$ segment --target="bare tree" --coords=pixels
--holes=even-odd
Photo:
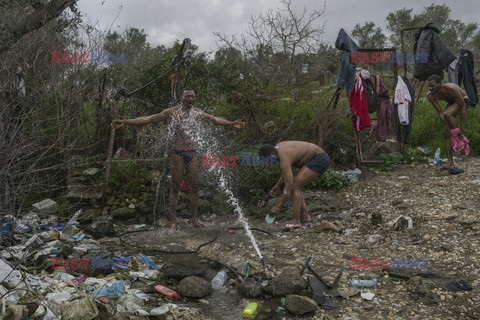
[[[288,83],[292,90],[292,100],[295,100],[298,78],[302,71],[302,65],[308,62],[309,56],[317,52],[321,43],[321,37],[324,32],[324,26],[319,20],[325,10],[325,2],[322,9],[309,12],[305,7],[300,15],[296,14],[293,9],[291,0],[281,0],[282,6],[276,10],[270,10],[257,16],[252,16],[245,34],[238,40],[234,37],[216,34],[222,44],[230,47],[234,47],[242,51],[248,59],[254,62],[259,69],[259,77],[263,75],[267,84],[277,83],[279,84]]]

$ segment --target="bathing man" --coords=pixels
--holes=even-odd
[[[195,97],[195,93],[193,89],[189,88],[184,88],[181,100],[181,104],[164,110],[159,113],[134,119],[118,120],[113,120],[111,126],[116,129],[123,127],[125,125],[142,125],[164,121],[168,121],[173,131],[173,153],[170,160],[171,176],[171,187],[169,199],[171,226],[171,230],[176,230],[176,212],[178,199],[184,171],[186,167],[188,176],[187,180],[190,190],[190,200],[192,212],[192,221],[194,227],[202,227],[198,220],[198,205],[199,201],[198,190],[198,161],[196,151],[195,137],[199,136],[198,127],[198,120],[208,120],[215,124],[228,126],[232,126],[239,129],[244,127],[245,123],[240,120],[230,121],[223,118],[210,115],[197,108],[194,107]]]

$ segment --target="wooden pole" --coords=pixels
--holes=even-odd
[[[111,163],[115,134],[115,128],[111,127],[110,129],[109,146],[108,144],[107,156],[106,165],[105,178],[102,190],[103,197],[106,193],[108,189],[108,185],[110,173]],[[114,118],[116,117],[118,104],[118,100],[114,100],[114,106],[112,111],[113,117]]]

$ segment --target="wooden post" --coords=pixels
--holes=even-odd
[[[111,161],[112,157],[113,149],[115,134],[115,130],[112,126],[110,129],[110,133],[109,142],[107,153],[106,167],[104,185],[103,183],[102,192],[103,197],[106,193],[108,189],[108,185],[110,173]],[[118,100],[114,100],[114,104],[112,112],[113,116],[114,120],[115,118],[117,113],[118,105]]]

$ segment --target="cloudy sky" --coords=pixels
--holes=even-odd
[[[280,7],[280,0],[78,0],[78,7],[88,21],[93,23],[98,22],[99,28],[122,31],[129,27],[134,27],[145,30],[149,42],[153,45],[163,44],[169,46],[177,39],[181,41],[185,38],[190,38],[194,44],[199,46],[199,50],[203,52],[215,51],[217,47],[214,32],[231,35],[244,33],[247,23],[252,15],[257,15],[268,10]],[[338,31],[342,27],[350,34],[356,23],[362,24],[366,21],[373,21],[378,26],[385,28],[385,18],[388,13],[404,8],[412,8],[416,12],[421,12],[423,8],[432,4],[447,4],[452,10],[451,17],[466,22],[479,22],[480,0],[442,0],[438,1],[426,0],[366,0],[358,1],[336,0],[325,0],[325,12],[322,18],[326,25],[324,40],[331,43],[335,41]],[[323,8],[324,0],[292,0],[292,8],[299,14],[305,9],[310,10]]]

